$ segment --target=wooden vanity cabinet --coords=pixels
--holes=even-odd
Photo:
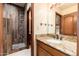
[[[37,56],[68,56],[68,54],[61,52],[61,51],[54,48],[38,40],[37,41]]]
[[[42,48],[39,46],[37,46],[37,50],[38,48],[37,52],[37,56],[52,56]]]
[[[76,12],[74,13],[62,16],[61,23],[61,34],[70,35],[76,35],[77,29],[76,31],[76,26],[77,22],[76,24],[77,20],[77,13]]]

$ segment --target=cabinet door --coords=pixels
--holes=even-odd
[[[52,56],[50,54],[40,47],[38,45],[37,50],[38,48],[37,53],[37,55],[40,56]]]
[[[74,35],[73,34],[74,27],[73,24],[74,26],[73,20],[74,16],[70,16],[72,15],[64,17],[64,34]]]

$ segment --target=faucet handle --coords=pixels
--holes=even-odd
[[[60,39],[61,40],[64,38],[61,36]]]

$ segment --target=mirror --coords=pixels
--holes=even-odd
[[[55,34],[60,34],[60,27],[61,15],[56,12],[55,19]]]
[[[77,4],[64,4],[60,5],[60,6],[56,8],[55,15],[55,34],[59,34],[71,36],[76,36],[77,28],[76,27],[77,17],[77,13],[78,9],[77,8]]]

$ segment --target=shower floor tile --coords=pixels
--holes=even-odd
[[[20,51],[7,55],[8,56],[31,56],[31,49],[25,49]]]

